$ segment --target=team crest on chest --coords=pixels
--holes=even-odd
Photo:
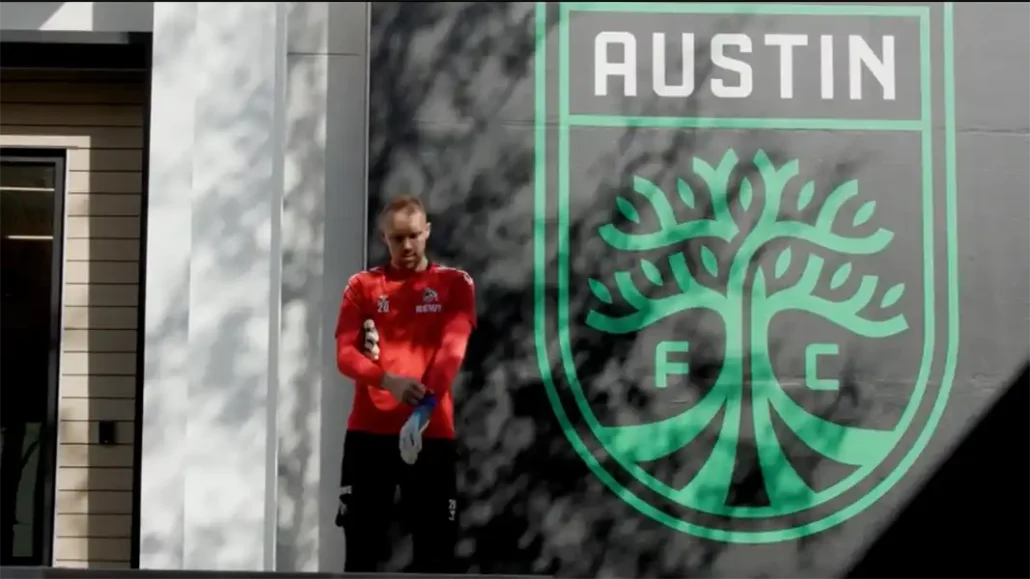
[[[436,313],[442,311],[442,306],[439,302],[439,297],[436,291],[430,288],[424,288],[422,296],[422,303],[416,306],[416,313]]]
[[[378,300],[377,311],[380,313],[386,313],[390,311],[390,306],[388,297],[384,294],[379,296]]]

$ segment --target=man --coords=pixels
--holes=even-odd
[[[450,573],[457,534],[456,455],[452,387],[475,323],[474,284],[468,273],[429,262],[424,251],[431,230],[424,207],[416,197],[404,196],[393,199],[380,215],[378,227],[390,253],[390,264],[353,275],[344,292],[335,335],[339,371],[355,381],[353,409],[348,423],[341,474],[341,494],[337,524],[344,529],[347,540],[345,572],[376,572],[389,557],[389,531],[396,487],[401,489],[401,511],[412,529],[414,548],[413,572]],[[365,322],[377,333],[376,351],[365,352]]]

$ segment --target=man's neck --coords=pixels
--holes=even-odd
[[[389,268],[395,273],[403,276],[406,275],[411,275],[422,272],[428,269],[430,262],[425,256],[420,263],[415,268],[411,269],[400,267],[395,264],[391,263]]]

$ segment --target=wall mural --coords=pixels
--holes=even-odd
[[[956,352],[955,263],[947,227],[935,230],[934,211],[954,215],[954,186],[948,179],[947,128],[935,141],[933,126],[953,127],[945,111],[932,110],[932,62],[942,63],[946,87],[950,54],[922,57],[918,51],[930,49],[930,8],[776,5],[575,3],[560,10],[555,47],[557,78],[546,78],[548,50],[536,52],[536,152],[537,340],[541,369],[566,436],[595,474],[638,511],[671,528],[714,540],[755,544],[791,540],[827,529],[864,509],[885,492],[923,447],[946,402]],[[640,348],[642,390],[672,394],[659,416],[617,416],[592,408],[590,393],[599,386],[581,378],[575,359],[594,342],[627,334],[654,345]],[[910,385],[894,415],[843,417],[838,361],[852,351],[913,353],[899,378]],[[683,155],[676,168],[660,162],[611,173],[623,134],[634,129],[661,139],[703,130],[708,143]],[[796,29],[801,16],[812,34],[716,32],[704,48],[718,72],[699,92],[692,74],[700,42],[675,19],[716,31],[725,15],[766,17],[765,30]],[[868,149],[889,150],[907,166],[885,179],[876,166],[826,174],[840,159],[826,157],[817,141],[838,135]],[[687,99],[711,97],[701,116],[667,116],[663,111],[633,110],[633,101],[649,93],[659,99]],[[572,234],[569,214],[611,199],[611,222]],[[661,461],[684,449],[697,471],[665,481],[654,474]],[[585,286],[594,297],[582,316],[570,316],[572,296]],[[736,474],[753,475],[758,496],[734,497]],[[550,138],[546,121],[549,83],[556,84],[557,124]],[[617,251],[629,262],[606,279],[595,269]],[[711,352],[691,352],[691,333],[680,325],[704,328],[698,338]],[[547,43],[546,7],[539,7],[539,48]],[[560,372],[553,372],[546,344],[559,343]],[[682,56],[677,81],[669,82],[669,53]],[[846,30],[853,15],[875,19],[862,30]],[[797,351],[782,356],[774,345],[789,335]],[[553,274],[545,256],[549,237],[557,244]],[[576,260],[581,246],[600,249],[593,261]],[[666,14],[668,22],[657,31],[654,13]],[[557,291],[548,296],[547,277],[553,276]],[[645,487],[636,492],[620,476]],[[794,91],[795,83],[821,89]],[[551,203],[556,215],[549,232]]]
[[[940,454],[972,411],[970,382],[981,362],[966,363],[968,308],[962,247],[993,247],[986,240],[959,243],[963,212],[961,171],[959,27],[953,4],[491,3],[382,3],[372,4],[369,220],[392,195],[411,192],[424,197],[434,224],[430,247],[437,260],[464,268],[477,279],[480,323],[457,388],[463,458],[460,555],[470,571],[638,576],[842,575],[933,466],[927,454]],[[1030,343],[1024,328],[1003,338],[1001,381],[1025,360]],[[1029,148],[996,138],[980,153],[1015,159]],[[1024,163],[1003,178],[1005,189],[1026,191],[1030,179]],[[1001,107],[1020,128],[1029,124],[1012,95]],[[1003,194],[998,203],[1026,217],[1025,196]],[[1027,309],[1025,267],[1018,286],[1005,295]],[[1011,46],[1000,39],[989,50],[1026,54],[1026,42]],[[384,260],[385,250],[370,239],[370,263]],[[1025,228],[1007,233],[1012,248],[1027,239]],[[1015,18],[995,10],[995,23]],[[1010,37],[1028,32],[1023,21]]]

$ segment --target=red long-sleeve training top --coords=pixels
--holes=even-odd
[[[439,399],[423,437],[454,439],[452,383],[463,360],[471,333],[476,323],[474,286],[472,278],[462,270],[431,264],[421,272],[404,272],[387,266],[370,269],[352,276],[343,295],[336,330],[337,363],[341,373],[355,381],[354,400],[347,430],[396,435],[413,411],[379,386],[384,372],[418,379]],[[379,333],[380,352],[378,361],[372,361],[362,351],[362,323],[372,318]]]

